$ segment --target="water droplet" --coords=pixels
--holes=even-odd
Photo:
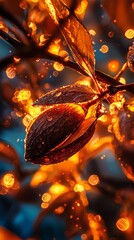
[[[53,117],[51,116],[47,116],[47,119],[50,123],[53,119]]]
[[[45,164],[46,164],[50,162],[49,158],[45,157],[47,158],[44,158],[44,160]]]
[[[114,34],[111,30],[108,34],[108,35],[111,39],[114,35]]]
[[[63,154],[65,151],[64,147],[61,151]]]

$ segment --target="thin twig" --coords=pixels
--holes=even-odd
[[[121,69],[118,73],[114,78],[116,81],[119,81],[120,77],[123,73],[124,71],[125,73],[126,68],[127,70],[128,64],[126,61],[125,65],[124,63]]]
[[[59,24],[57,26],[55,23],[56,28],[53,34],[52,35],[48,40],[44,47],[45,47],[46,51],[50,45],[55,38],[57,38],[57,34],[60,33],[62,33],[62,31],[61,31],[64,26],[68,20],[68,18],[73,11],[74,13],[74,11],[76,7],[76,2],[74,1],[73,0],[70,7],[69,16],[59,20]]]
[[[13,55],[6,58],[0,61],[0,69],[2,69],[8,65],[9,64],[13,62],[14,55],[15,56],[17,56],[23,59],[33,58],[37,58],[48,59],[52,61],[56,61],[71,69],[80,73],[86,76],[88,76],[89,75],[85,73],[85,71],[80,68],[78,64],[70,61],[65,61],[64,58],[54,54],[44,51],[44,48],[42,47],[31,48],[26,46],[22,47],[24,48],[19,49]],[[104,83],[108,85],[115,86],[121,85],[125,85],[117,81],[113,78],[106,74],[96,70],[95,72],[97,80]],[[134,94],[134,86],[130,86],[132,87],[127,89],[130,93]]]

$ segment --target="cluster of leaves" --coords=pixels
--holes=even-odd
[[[24,13],[26,14],[26,19],[23,26],[3,6],[3,4],[0,5],[0,13],[3,23],[0,33],[1,37],[7,41],[14,49],[11,55],[0,61],[0,68],[3,70],[7,65],[11,64],[15,66],[19,74],[24,70],[31,80],[26,82],[34,100],[33,108],[42,107],[41,112],[32,118],[27,128],[27,135],[25,141],[26,152],[25,157],[26,160],[34,163],[49,166],[43,166],[37,171],[26,171],[21,168],[19,158],[13,148],[8,145],[2,140],[0,144],[0,155],[5,159],[10,159],[15,169],[12,173],[16,180],[12,189],[1,184],[1,194],[13,194],[18,199],[31,202],[30,193],[38,203],[37,196],[40,192],[39,185],[50,182],[51,186],[47,190],[47,194],[52,197],[48,205],[44,207],[35,224],[36,235],[38,233],[40,223],[43,217],[49,213],[53,212],[65,217],[66,221],[66,235],[68,238],[77,234],[86,234],[87,239],[95,239],[96,236],[104,239],[108,239],[103,220],[99,221],[95,219],[95,215],[90,216],[88,209],[88,199],[86,195],[86,191],[99,191],[110,195],[114,198],[120,196],[119,203],[123,205],[123,200],[125,195],[125,191],[120,194],[116,187],[109,189],[105,181],[102,181],[97,190],[91,186],[89,182],[82,180],[80,176],[85,166],[91,157],[94,156],[108,145],[114,150],[116,157],[120,162],[124,172],[130,180],[134,181],[134,165],[133,161],[134,151],[134,84],[122,84],[119,80],[120,76],[125,68],[114,78],[95,70],[95,59],[91,36],[80,20],[81,16],[81,12],[85,13],[87,2],[86,0],[68,1],[64,0],[34,1],[27,0],[20,3],[20,6],[25,10],[19,13],[22,18]],[[45,71],[45,76],[47,76],[50,66],[44,70],[39,64],[37,69],[37,64],[32,60],[37,58],[46,59],[57,62],[78,72],[88,77],[88,82],[81,81],[71,85],[65,86],[49,92],[38,99],[42,92],[37,75],[37,71]],[[12,101],[16,87],[11,88],[10,84],[4,84],[2,94],[5,100],[9,102],[12,107],[20,111],[23,116],[25,115],[25,103],[21,105]],[[112,133],[110,137],[107,130],[105,137],[101,137],[100,142],[93,136],[100,123],[99,120],[104,113],[108,119],[106,129],[110,123],[112,127]],[[64,39],[68,47],[68,56],[71,52],[74,61],[53,52],[52,46],[62,39]],[[130,70],[133,71],[134,61],[134,49],[133,45],[129,49],[125,66],[129,66]],[[19,185],[26,177],[32,175],[30,186],[20,187]],[[132,197],[128,195],[127,201],[129,201],[129,212],[132,206]],[[52,192],[55,185],[63,190],[56,193]],[[77,190],[77,184],[83,186],[83,190]],[[104,111],[103,103],[108,107],[108,112]],[[11,23],[15,28],[8,26],[6,21]],[[10,94],[6,94],[5,89],[10,89]],[[40,37],[43,32],[43,41],[40,41]],[[95,141],[88,142],[91,138]],[[18,0],[15,6],[18,8]],[[20,60],[16,63],[16,58]],[[73,216],[71,219],[72,213],[74,208]],[[60,47],[63,48],[60,41]],[[27,66],[24,65],[26,60]]]

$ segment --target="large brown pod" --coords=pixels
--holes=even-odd
[[[100,101],[92,90],[93,89],[83,85],[76,84],[64,87],[50,92],[38,100],[34,105],[41,105],[45,107],[45,110],[31,122],[29,129],[27,129],[27,135],[25,141],[25,149],[26,147],[25,158],[26,160],[37,164],[49,164],[58,163],[62,161],[67,159],[77,152],[90,140],[94,133],[97,120],[99,116],[99,111]]]

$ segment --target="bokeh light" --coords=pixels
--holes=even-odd
[[[116,223],[116,227],[121,231],[127,231],[129,229],[130,225],[129,220],[126,218],[122,218],[118,219]]]

